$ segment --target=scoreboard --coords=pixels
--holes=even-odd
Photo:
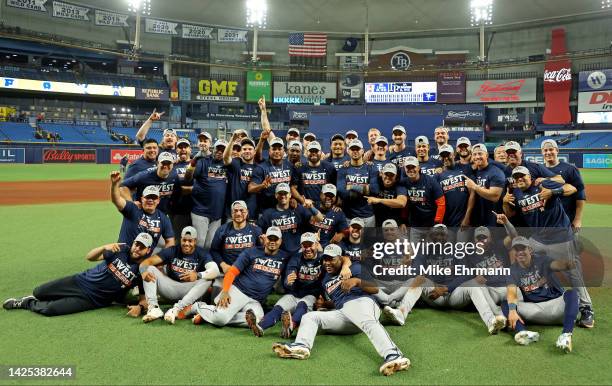
[[[387,82],[383,83],[365,83],[365,99],[366,103],[436,103],[437,99],[437,82]]]

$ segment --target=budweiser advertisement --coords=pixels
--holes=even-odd
[[[545,65],[544,72],[544,93],[545,103],[542,121],[545,124],[565,124],[571,122],[571,115],[569,105],[572,84],[571,61],[564,57],[566,53],[565,40],[565,29],[562,28],[552,29],[552,34],[551,53]]]
[[[142,156],[143,152],[142,150],[138,150],[116,149],[111,149],[111,164],[119,164],[122,158],[126,155],[128,156],[128,161],[130,164],[134,161]]]
[[[475,81],[470,81],[466,82],[466,103],[496,103],[536,101],[537,82],[536,78],[529,78],[527,79],[493,80]]]
[[[587,92],[583,92],[578,94],[578,112],[591,112],[608,111],[612,111],[612,90],[602,90],[604,91]]]
[[[53,148],[45,148],[43,151],[43,163],[96,163],[96,150],[94,149]]]

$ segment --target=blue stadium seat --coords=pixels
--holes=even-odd
[[[34,129],[30,125],[26,123],[4,122],[0,122],[0,140],[6,140],[18,142],[48,142],[44,139],[36,139],[34,136]]]

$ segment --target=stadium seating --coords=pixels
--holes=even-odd
[[[6,141],[4,140],[19,142],[47,142],[46,139],[36,139],[34,136],[34,129],[30,125],[26,123],[4,122],[0,122],[0,141]]]
[[[535,139],[524,146],[525,149],[540,149],[541,143],[547,139],[553,139],[559,143],[559,148],[590,149],[600,149],[612,147],[612,132],[597,132],[593,133],[589,133],[569,134],[563,135],[545,136]]]

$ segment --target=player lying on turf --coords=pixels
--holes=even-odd
[[[528,239],[518,236],[512,242],[512,248],[515,253],[516,262],[511,266],[511,282],[508,286],[507,301],[502,303],[502,310],[507,317],[510,327],[516,331],[514,338],[519,345],[526,345],[539,340],[539,333],[527,330],[525,321],[541,324],[563,324],[562,334],[557,338],[556,347],[567,353],[572,352],[572,333],[579,310],[579,298],[576,289],[564,290],[553,271],[565,271],[575,268],[574,261],[569,259],[553,260],[544,255],[534,255]],[[518,287],[523,297],[522,302],[517,299]]]
[[[378,353],[385,361],[378,370],[384,375],[391,375],[398,371],[408,369],[410,362],[395,344],[379,321],[380,309],[371,296],[379,289],[361,280],[361,265],[355,261],[351,266],[352,278],[343,280],[340,276],[342,265],[341,250],[336,244],[330,244],[325,249],[323,255],[323,266],[326,272],[323,281],[323,291],[333,304],[336,309],[332,311],[318,311],[307,313],[302,319],[301,325],[294,343],[274,343],[273,350],[280,358],[307,359],[313,346],[316,335],[319,328],[327,332],[344,334],[357,333],[362,331],[366,334]]]
[[[213,280],[219,275],[219,269],[217,265],[203,249],[196,246],[197,232],[194,227],[189,226],[182,229],[180,247],[176,246],[164,249],[158,254],[148,258],[141,263],[139,269],[141,273],[148,306],[147,314],[143,317],[143,321],[147,323],[163,317],[169,323],[174,324],[176,317],[183,319],[185,315],[179,315],[180,311],[189,306],[202,297],[211,285]],[[164,314],[159,306],[157,297],[158,293],[165,298],[171,301],[178,301]],[[165,274],[156,266],[160,264],[165,265]]]
[[[93,249],[85,256],[88,261],[104,261],[96,266],[76,275],[72,275],[46,283],[34,289],[33,295],[20,298],[9,298],[3,304],[3,308],[7,310],[18,309],[26,309],[47,316],[57,316],[86,311],[109,306],[116,301],[121,301],[129,290],[137,285],[139,280],[138,269],[139,264],[150,252],[153,241],[152,237],[146,233],[139,233],[130,247],[122,243],[114,243],[101,246]]]

